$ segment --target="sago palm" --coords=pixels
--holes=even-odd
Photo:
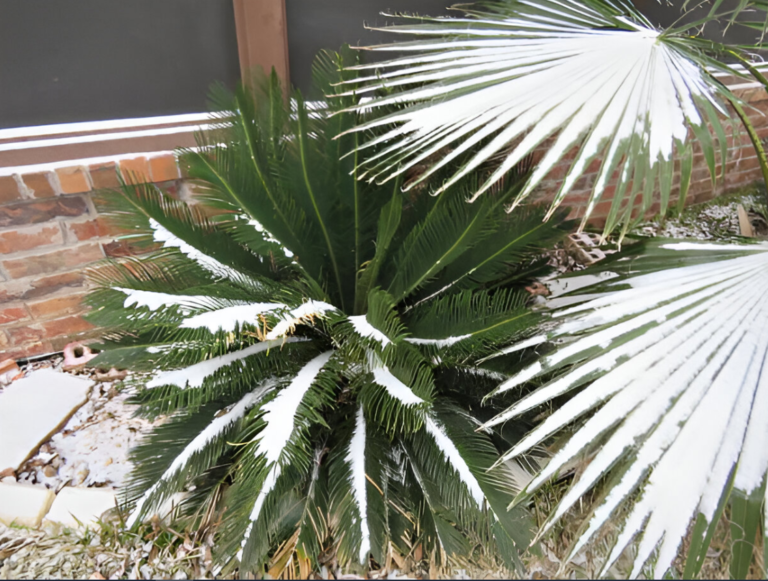
[[[260,571],[276,547],[315,563],[321,550],[335,547],[340,564],[384,563],[390,549],[406,554],[418,544],[437,558],[471,553],[469,538],[497,544],[510,567],[519,562],[518,552],[529,546],[525,513],[506,510],[515,486],[507,465],[492,467],[511,435],[477,429],[494,411],[478,411],[479,398],[505,370],[475,369],[473,361],[532,331],[533,316],[526,307],[526,292],[515,284],[541,265],[537,251],[561,238],[563,224],[542,224],[543,212],[535,209],[509,217],[502,207],[521,187],[514,178],[478,204],[465,204],[473,184],[461,183],[434,199],[426,191],[407,198],[397,182],[383,187],[362,184],[354,170],[357,159],[355,136],[333,139],[356,123],[355,96],[324,98],[340,80],[341,56],[319,58],[315,71],[319,98],[310,108],[299,93],[286,100],[275,77],[256,77],[251,89],[222,95],[217,130],[199,138],[199,149],[183,154],[187,173],[196,183],[198,205],[188,205],[147,184],[127,184],[113,201],[114,216],[135,244],[149,244],[150,253],[110,264],[95,275],[100,287],[91,297],[94,320],[111,331],[96,364],[121,364],[137,371],[142,414],[170,416],[135,452],[136,470],[128,498],[134,505],[128,524],[132,526],[176,492],[188,489],[185,514],[220,516],[218,559],[222,565]],[[297,561],[285,558],[277,569]]]

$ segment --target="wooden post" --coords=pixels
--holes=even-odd
[[[290,87],[287,28],[285,0],[233,0],[237,39],[242,79],[247,79],[249,72],[255,67],[260,65],[268,75],[273,66],[285,87]]]

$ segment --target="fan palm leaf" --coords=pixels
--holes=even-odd
[[[595,507],[588,524],[569,553],[573,556],[624,507],[628,513],[602,571],[606,571],[635,537],[640,538],[631,576],[637,577],[654,552],[653,578],[662,578],[674,561],[693,520],[696,524],[685,577],[698,574],[711,534],[730,495],[733,503],[734,552],[732,573],[736,579],[747,575],[758,522],[763,522],[768,451],[766,447],[768,392],[765,363],[768,352],[766,281],[768,247],[764,244],[720,244],[657,240],[638,245],[626,255],[600,268],[622,275],[586,292],[605,291],[598,297],[552,312],[553,329],[503,352],[552,341],[557,348],[500,384],[491,395],[498,395],[538,377],[544,384],[483,425],[489,428],[511,420],[562,395],[573,395],[502,457],[513,459],[584,417],[562,447],[519,496],[518,503],[558,473],[569,461],[587,456],[587,464],[544,525],[543,534],[593,487],[605,487],[604,500]]]
[[[354,81],[354,93],[372,96],[356,108],[383,112],[349,131],[363,131],[384,127],[360,147],[377,149],[360,161],[361,176],[381,184],[425,163],[428,168],[404,187],[414,187],[452,165],[457,168],[433,192],[440,193],[497,156],[503,160],[474,191],[472,201],[490,190],[509,170],[533,153],[541,158],[524,186],[511,201],[510,209],[524,202],[555,169],[567,168],[552,201],[550,214],[575,190],[590,190],[582,227],[600,202],[613,199],[605,227],[606,233],[651,209],[653,190],[659,190],[662,214],[668,207],[677,155],[682,173],[680,197],[685,198],[690,178],[693,134],[700,145],[714,182],[717,158],[716,145],[723,163],[727,146],[721,119],[729,114],[722,101],[738,101],[710,72],[712,68],[743,75],[709,56],[726,48],[690,35],[688,26],[659,32],[627,1],[542,0],[538,2],[506,1],[483,3],[480,10],[465,9],[465,18],[412,18],[412,23],[382,29],[392,33],[413,36],[414,40],[364,48],[368,50],[406,53],[394,59],[353,68],[376,73]],[[742,2],[727,14],[733,17],[749,3]],[[713,5],[709,20],[722,16]]]

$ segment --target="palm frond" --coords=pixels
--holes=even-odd
[[[261,463],[261,484],[249,517],[249,523],[242,537],[240,561],[249,560],[253,540],[252,535],[254,526],[260,519],[266,499],[275,488],[283,471],[283,464],[289,455],[295,455],[291,445],[293,439],[301,437],[301,431],[307,428],[312,416],[321,411],[314,406],[322,401],[316,398],[313,407],[304,403],[305,397],[316,382],[323,382],[318,377],[334,353],[329,351],[319,355],[308,362],[287,386],[272,400],[263,406],[264,415],[262,419],[264,427],[257,437],[253,457]]]
[[[556,474],[570,460],[587,453],[593,457],[547,521],[544,532],[608,473],[616,476],[603,503],[596,508],[587,528],[570,552],[575,555],[639,489],[643,492],[631,508],[603,570],[611,566],[636,535],[641,537],[631,576],[637,576],[655,551],[654,577],[662,577],[671,565],[693,519],[711,526],[722,499],[732,486],[744,499],[763,489],[768,463],[765,445],[766,422],[762,415],[768,402],[764,365],[768,351],[768,335],[765,331],[768,312],[763,287],[768,248],[763,244],[719,244],[656,240],[645,247],[646,270],[642,260],[633,261],[641,272],[602,283],[604,295],[552,314],[557,325],[545,337],[559,345],[556,350],[502,383],[495,391],[496,395],[534,378],[556,376],[484,425],[490,427],[517,417],[561,395],[576,393],[503,456],[504,460],[526,452],[582,417],[587,418],[527,487],[524,498]],[[659,270],[665,256],[684,261],[687,255],[693,264]],[[754,517],[761,509],[759,501],[739,505]]]
[[[245,396],[224,413],[207,422],[205,429],[201,432],[175,457],[170,465],[154,483],[139,498],[126,524],[130,528],[174,493],[179,491],[188,478],[192,477],[193,470],[198,475],[212,466],[221,454],[225,445],[225,438],[242,419],[248,410],[258,404],[274,387],[274,382],[268,382]],[[156,443],[151,448],[155,449]]]
[[[691,155],[687,145],[691,129],[703,149],[713,180],[715,175],[714,129],[723,157],[726,146],[719,115],[728,115],[719,98],[736,99],[706,72],[707,56],[688,34],[655,30],[628,2],[586,2],[546,0],[538,3],[508,2],[493,3],[481,10],[468,10],[465,18],[420,19],[415,23],[384,28],[390,32],[415,36],[417,40],[365,48],[375,51],[400,51],[407,55],[381,63],[355,66],[355,70],[377,70],[376,75],[355,80],[355,93],[374,95],[355,110],[375,110],[398,104],[400,109],[361,124],[352,131],[365,131],[382,126],[387,128],[361,147],[374,147],[386,142],[391,146],[360,162],[359,167],[369,169],[369,179],[384,183],[422,163],[428,166],[406,189],[423,182],[454,162],[460,166],[434,193],[441,193],[503,151],[503,161],[474,192],[473,200],[487,191],[522,160],[540,148],[547,148],[524,187],[516,196],[511,207],[522,204],[560,163],[569,167],[554,198],[550,215],[582,181],[593,161],[601,160],[585,212],[584,222],[612,189],[614,202],[605,227],[606,232],[651,208],[653,188],[660,187],[662,209],[668,207],[674,154]],[[566,156],[577,150],[571,162]]]

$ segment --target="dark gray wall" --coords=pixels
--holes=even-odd
[[[286,0],[291,82],[306,93],[311,83],[311,67],[315,54],[322,49],[336,50],[345,43],[352,45],[368,45],[392,41],[394,35],[365,29],[363,25],[378,26],[397,23],[392,19],[385,19],[380,12],[403,12],[434,16],[462,13],[445,10],[458,0]],[[363,53],[370,60],[373,53]],[[386,57],[385,53],[379,53],[378,59]]]
[[[232,0],[0,0],[0,128],[207,111],[206,99],[211,83],[221,80],[231,87],[240,78]],[[383,11],[412,12],[437,16],[451,13],[445,9],[457,0],[286,0],[291,77],[293,83],[306,91],[311,83],[311,64],[316,53],[323,48],[337,49],[344,43],[365,45],[394,40],[390,34],[365,30],[363,23],[376,27],[394,22],[378,14]],[[656,0],[635,0],[636,5],[658,24],[667,25],[677,18],[679,7],[663,5]],[[730,41],[745,41],[755,33],[746,29],[730,28],[726,37]],[[706,31],[713,38],[722,38],[716,25]]]
[[[0,0],[0,128],[68,122],[137,117],[207,111],[206,98],[211,82],[222,81],[232,86],[240,76],[232,0]]]
[[[693,22],[707,16],[711,4],[705,4],[683,15],[681,14],[680,7],[682,0],[675,0],[671,5],[662,0],[633,0],[634,5],[656,26],[667,27],[672,25],[679,26],[688,22]],[[737,24],[728,25],[727,21],[717,22],[713,21],[707,24],[703,32],[704,37],[716,42],[724,42],[734,44],[748,44],[758,41],[759,33],[753,29]],[[739,20],[752,21],[761,19],[765,20],[765,13],[744,11],[739,16]],[[740,0],[724,0],[718,11],[726,11],[737,7]],[[697,6],[698,2],[689,2],[691,7]]]

